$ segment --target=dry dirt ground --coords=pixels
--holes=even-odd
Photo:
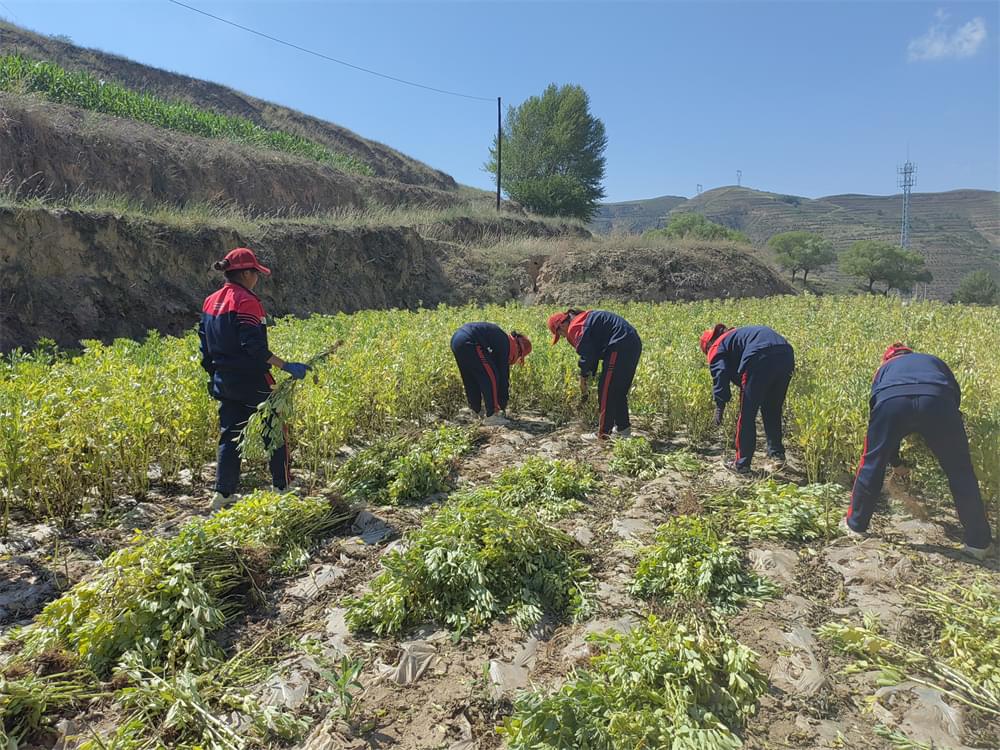
[[[541,418],[526,415],[507,428],[482,429],[479,447],[459,465],[457,484],[479,484],[530,455],[579,459],[592,464],[602,481],[583,510],[557,523],[586,548],[596,581],[597,611],[590,620],[578,623],[545,621],[526,634],[504,621],[456,641],[448,632],[427,626],[396,639],[354,636],[344,627],[344,597],[362,594],[380,569],[380,559],[406,536],[435,505],[367,508],[349,529],[328,540],[314,555],[306,572],[285,580],[270,591],[268,601],[229,630],[222,640],[234,652],[270,635],[288,655],[263,691],[275,703],[310,710],[317,722],[297,750],[373,749],[416,750],[465,750],[503,747],[495,728],[510,713],[513,699],[523,689],[556,687],[591,654],[587,634],[611,628],[627,630],[651,609],[627,593],[640,545],[649,541],[656,526],[676,514],[700,512],[702,498],[746,480],[723,471],[719,456],[701,452],[698,473],[668,472],[651,481],[635,480],[608,472],[609,448],[582,441],[583,425],[556,426]],[[861,543],[840,537],[805,545],[763,543],[747,550],[748,563],[783,586],[780,597],[748,607],[729,619],[736,638],[755,650],[771,686],[742,734],[746,748],[892,748],[873,731],[880,723],[936,748],[1000,748],[1000,729],[936,691],[911,683],[880,691],[883,699],[870,708],[868,697],[878,690],[873,673],[844,674],[848,661],[815,634],[820,624],[845,618],[859,622],[862,612],[876,612],[890,632],[918,639],[929,636],[928,624],[907,605],[905,585],[933,585],[945,576],[969,577],[982,571],[1000,581],[997,564],[969,562],[954,552],[959,538],[953,510],[940,504],[917,501],[890,486],[888,507],[877,518],[873,537]],[[28,619],[62,586],[82,574],[104,554],[127,541],[133,526],[170,534],[183,519],[205,510],[211,466],[187,485],[159,488],[141,504],[130,501],[113,521],[93,522],[70,538],[33,526],[35,541],[2,561],[4,624]],[[315,700],[329,688],[328,670],[343,654],[365,662],[350,722],[341,721],[334,698]],[[39,747],[73,748],[72,736],[108,725],[110,717],[98,711],[63,724],[66,735]],[[802,483],[792,460],[779,478]],[[678,450],[684,443],[653,443],[659,452]]]

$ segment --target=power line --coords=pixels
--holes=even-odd
[[[400,78],[347,62],[284,40],[252,28],[240,24],[176,0],[166,0],[171,3],[242,30],[280,44],[331,62],[385,79],[442,94],[480,101],[493,101],[495,97],[482,97],[434,87]]]
[[[20,20],[13,12],[8,6],[1,2],[0,3],[0,8],[5,9],[12,19],[20,24]]]

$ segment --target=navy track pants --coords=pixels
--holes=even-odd
[[[971,459],[967,436],[960,412],[952,399],[946,396],[911,395],[893,397],[877,404],[871,413],[862,457],[858,468],[847,518],[848,525],[856,531],[863,532],[867,530],[882,488],[886,467],[897,455],[902,438],[914,433],[920,434],[946,474],[959,518],[964,528],[965,544],[982,549],[988,547],[991,541],[991,533]]]
[[[469,407],[474,412],[479,413],[484,403],[487,417],[507,407],[506,401],[502,399],[494,365],[491,361],[489,355],[482,346],[469,340],[452,338],[451,347],[460,371]]]
[[[741,468],[749,468],[756,448],[756,413],[761,412],[769,456],[783,457],[785,453],[783,442],[782,413],[789,385],[794,369],[794,353],[782,346],[783,351],[769,354],[766,350],[751,360],[743,374],[740,389],[740,408],[736,429],[736,465]]]
[[[599,396],[599,418],[598,433],[604,435],[609,434],[614,426],[620,431],[631,428],[628,401],[628,396],[641,355],[642,349],[641,339],[636,335],[627,338],[611,347],[604,358],[598,386]]]
[[[217,457],[217,469],[215,490],[225,495],[231,495],[238,487],[241,470],[241,457],[238,446],[238,442],[243,429],[250,417],[256,411],[256,405],[220,398],[219,406],[220,434]],[[271,456],[269,463],[273,486],[279,489],[287,488],[290,478],[287,444],[287,439]]]

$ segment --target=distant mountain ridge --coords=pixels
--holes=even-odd
[[[839,252],[861,238],[899,242],[903,197],[848,194],[813,199],[732,186],[707,191],[691,199],[666,196],[644,200],[604,204],[592,223],[593,230],[604,232],[639,232],[665,225],[673,214],[685,212],[699,213],[716,222],[745,232],[755,246],[764,247],[771,236],[785,231],[800,230],[818,233],[831,240]],[[930,297],[945,298],[951,294],[963,276],[974,270],[986,270],[1000,278],[1000,192],[964,189],[940,193],[914,193],[911,197],[911,248],[923,254],[935,278],[926,290]],[[831,269],[822,274],[839,282],[848,281]]]

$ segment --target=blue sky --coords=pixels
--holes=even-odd
[[[553,82],[581,84],[590,94],[592,111],[605,122],[609,140],[605,186],[609,201],[672,194],[691,196],[699,182],[705,189],[734,183],[736,170],[742,169],[744,186],[814,197],[847,192],[894,194],[895,167],[909,155],[918,166],[916,190],[1000,189],[1000,4],[949,2],[545,2],[309,2],[184,0],[191,5],[356,64],[434,86],[517,103]],[[0,16],[43,33],[68,35],[77,43],[233,87],[338,123],[446,171],[464,183],[489,189],[492,177],[481,170],[495,126],[495,104],[440,95],[386,81],[287,49],[160,0],[105,1],[0,0]]]

